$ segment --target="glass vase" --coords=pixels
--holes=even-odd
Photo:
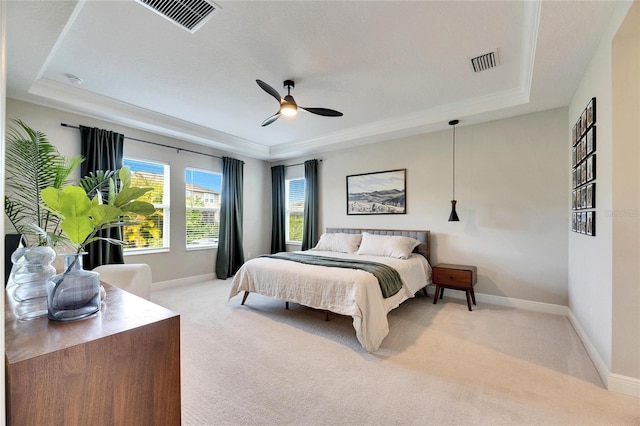
[[[8,285],[16,302],[14,313],[18,319],[26,320],[40,317],[47,314],[47,280],[57,273],[52,264],[56,254],[52,248],[47,246],[40,246],[36,247],[20,247],[12,254],[11,258],[13,265]]]
[[[64,260],[64,272],[50,278],[47,282],[48,310],[48,319],[55,321],[69,321],[84,318],[100,311],[100,275],[96,272],[84,270],[82,266],[82,256],[87,253],[74,253],[72,254],[63,254]]]

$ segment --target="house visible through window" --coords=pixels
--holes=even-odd
[[[132,225],[124,225],[123,230],[123,238],[125,242],[124,250],[128,253],[159,249],[169,248],[169,210],[170,206],[169,191],[170,186],[169,165],[150,161],[125,158],[123,164],[131,169],[132,186],[154,188],[139,199],[152,203],[156,208],[156,213],[148,218],[142,216],[138,217],[136,223]]]
[[[218,243],[220,220],[220,198],[222,174],[188,168],[185,170],[186,196],[186,248],[209,247],[215,247]]]
[[[304,206],[305,186],[305,178],[297,179],[286,180],[286,243],[302,243]]]

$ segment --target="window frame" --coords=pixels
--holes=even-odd
[[[141,247],[131,248],[123,247],[123,253],[125,256],[130,255],[166,252],[170,251],[170,188],[170,164],[154,160],[144,159],[125,155],[123,159],[123,167],[126,160],[134,161],[156,165],[163,167],[163,203],[152,203],[156,210],[161,209],[163,213],[162,247]],[[125,236],[123,226],[123,240]]]
[[[188,229],[187,222],[189,210],[198,210],[204,212],[213,212],[215,218],[215,213],[218,212],[218,219],[221,210],[220,206],[216,207],[196,206],[188,206],[187,203],[189,197],[187,194],[195,191],[187,189],[187,185],[194,185],[193,182],[189,183],[187,181],[187,174],[190,170],[219,176],[221,184],[220,191],[218,195],[221,199],[222,179],[222,172],[219,172],[192,167],[185,167],[184,183],[185,193],[185,246],[186,250],[196,250],[217,248],[219,241],[219,218],[218,221],[218,234],[217,241],[203,244],[191,245],[188,242]],[[203,204],[205,201],[203,196],[203,198]],[[215,202],[215,195],[214,197],[214,204]],[[221,200],[217,203],[220,204]]]
[[[290,233],[290,214],[293,212],[300,212],[303,217],[303,225],[304,223],[304,207],[305,203],[304,196],[304,192],[306,192],[306,185],[305,178],[296,177],[296,178],[285,179],[285,244],[292,245],[302,245],[302,240],[298,241],[289,239]],[[302,208],[291,209],[289,201],[290,195],[290,183],[293,181],[304,181],[304,188],[302,204]]]

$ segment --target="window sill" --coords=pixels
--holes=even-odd
[[[285,245],[292,245],[301,246],[302,244],[302,242],[300,241],[287,241],[286,240]]]
[[[166,253],[170,252],[170,248],[156,248],[152,249],[139,249],[125,250],[123,253],[124,256],[146,255],[149,254]]]
[[[188,246],[186,247],[186,251],[194,251],[205,250],[216,249],[219,247],[216,245],[211,245],[209,246]]]

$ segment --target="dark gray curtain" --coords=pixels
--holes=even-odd
[[[123,145],[124,135],[111,131],[95,128],[80,126],[81,140],[81,155],[86,159],[81,165],[81,176],[85,176],[92,172],[110,170],[114,171],[120,169],[123,164]],[[101,265],[112,264],[124,264],[123,247],[98,240],[86,246],[87,255],[83,257],[83,268],[89,270]],[[122,240],[122,230],[120,226],[100,231],[98,237]]]
[[[271,245],[271,253],[276,253],[286,251],[285,240],[286,242],[285,227],[286,216],[285,177],[285,165],[271,167],[272,185],[272,222]]]
[[[303,229],[302,250],[307,250],[314,247],[317,243],[319,237],[318,232],[318,170],[318,160],[314,159],[305,161],[305,199],[304,210]]]
[[[243,161],[227,157],[223,157],[223,167],[221,197],[219,238],[216,262],[216,274],[218,278],[223,279],[233,276],[244,262],[243,247],[242,243],[243,237]]]

